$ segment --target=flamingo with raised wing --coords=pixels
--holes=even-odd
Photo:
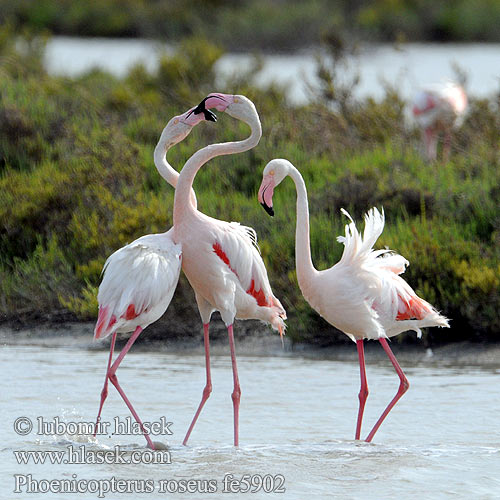
[[[366,441],[370,442],[389,412],[409,387],[407,379],[390,348],[386,339],[408,330],[413,330],[420,336],[422,327],[448,327],[448,320],[440,314],[427,302],[419,297],[399,275],[403,273],[408,262],[405,258],[387,249],[374,251],[373,246],[384,229],[384,214],[373,208],[365,215],[365,229],[362,237],[346,210],[341,210],[350,220],[345,229],[345,235],[336,238],[345,245],[343,254],[339,262],[327,270],[319,271],[314,268],[311,258],[308,203],[306,186],[300,173],[288,160],[276,159],[268,163],[263,172],[263,178],[258,194],[259,201],[269,214],[273,215],[273,191],[289,175],[295,183],[297,195],[296,247],[296,268],[299,287],[305,299],[324,319],[347,335],[357,344],[360,368],[361,386],[359,394],[359,407],[355,438],[360,440],[361,426],[365,404],[368,394],[364,354],[364,339],[374,339],[379,341],[399,376],[400,385],[396,395],[388,405],[368,435]]]
[[[428,161],[436,160],[438,139],[440,134],[444,134],[443,143],[443,161],[447,162],[450,155],[452,130],[462,123],[467,107],[467,94],[462,86],[453,82],[448,82],[444,84],[435,84],[427,87],[417,92],[413,100],[412,111],[415,119],[421,128],[425,154]]]
[[[118,382],[116,371],[124,357],[140,334],[147,326],[160,318],[168,308],[179,278],[182,257],[181,246],[173,241],[173,228],[165,233],[145,235],[116,251],[106,261],[103,272],[103,277],[98,294],[99,312],[93,338],[98,339],[112,335],[108,362],[94,434],[96,434],[103,406],[108,394],[108,380],[114,385],[143,431],[149,447],[154,449],[154,445],[146,432],[138,415]],[[165,127],[155,150],[155,164],[160,174],[175,187],[179,174],[167,163],[166,156],[168,149],[182,140],[188,135],[194,126],[204,119],[215,121],[215,115],[208,110],[199,113],[195,107],[183,114],[172,118]],[[128,333],[133,332],[125,346],[112,364],[112,360],[117,333]],[[194,191],[190,190],[190,204],[197,206]]]
[[[246,140],[210,145],[196,152],[183,167],[177,184],[174,201],[174,241],[182,246],[183,257],[182,268],[194,291],[204,328],[206,371],[206,383],[200,403],[182,443],[186,444],[200,413],[212,390],[209,347],[209,322],[213,311],[219,311],[228,331],[233,377],[234,446],[239,445],[239,409],[241,392],[238,375],[234,343],[233,328],[234,319],[259,319],[268,323],[282,334],[284,330],[285,310],[272,292],[265,267],[257,246],[255,230],[234,222],[230,223],[212,218],[200,212],[189,202],[190,192],[196,173],[208,161],[217,156],[243,152],[255,146],[261,138],[261,127],[259,117],[253,103],[243,95],[211,94],[200,103],[199,108],[214,108],[248,124],[252,133]]]

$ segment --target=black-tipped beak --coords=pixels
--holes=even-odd
[[[217,116],[210,110],[205,109],[203,112],[205,119],[205,120],[215,122],[217,122]]]
[[[208,97],[204,99],[203,99],[193,111],[194,114],[197,115],[201,113],[203,113],[205,120],[215,122],[217,121],[217,118],[215,114],[210,110],[206,109],[205,104],[205,103],[208,98]]]
[[[270,216],[274,216],[274,211],[273,207],[269,207],[266,203],[262,202],[261,204],[262,206],[265,210]]]

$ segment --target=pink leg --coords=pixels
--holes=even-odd
[[[359,339],[361,340],[357,340],[357,347],[359,360],[360,370],[361,385],[359,395],[359,408],[358,415],[355,438],[356,440],[360,440],[361,427],[365,404],[369,393],[367,384],[366,375],[365,365],[364,350],[363,339]]]
[[[233,325],[228,326],[228,332],[232,364],[233,376],[234,387],[232,395],[233,406],[234,420],[234,446],[239,446],[239,409],[241,393],[239,381],[238,376],[234,344]]]
[[[103,406],[108,394],[108,384],[110,368],[116,339],[116,331],[112,337],[108,362],[104,384],[104,386],[101,392],[101,398],[100,405],[96,422],[93,436],[95,437],[97,432],[99,423],[101,419],[101,414]]]
[[[437,151],[437,140],[436,133],[430,128],[424,130],[424,141],[426,152],[426,156],[428,161],[432,161],[436,159]]]
[[[128,399],[120,385],[119,385],[117,377],[115,373],[122,360],[142,331],[142,327],[138,326],[117,358],[114,363],[113,363],[109,372],[109,379],[116,388],[142,430],[149,447],[154,450],[155,448],[140,419],[132,405]]]
[[[401,397],[407,391],[409,387],[409,383],[406,377],[397,361],[388,344],[385,338],[378,339],[379,340],[386,353],[391,361],[400,379],[400,385],[397,393],[378,420],[366,439],[367,442],[370,442],[378,429],[388,414]]]
[[[210,364],[209,337],[209,323],[203,325],[204,327],[204,342],[205,350],[206,372],[206,383],[205,387],[203,391],[202,398],[198,408],[194,416],[190,426],[183,441],[183,445],[187,444],[188,440],[201,411],[212,391]]]
[[[443,146],[443,163],[447,163],[450,155],[451,149],[451,134],[450,130],[446,130],[444,135]]]

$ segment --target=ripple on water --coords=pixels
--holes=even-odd
[[[72,465],[62,469],[51,465],[20,466],[13,458],[13,450],[62,450],[83,446],[91,451],[119,449],[129,454],[136,450],[146,450],[142,435],[100,436],[95,441],[90,434],[36,435],[19,436],[12,431],[6,432],[0,458],[5,474],[31,473],[37,477],[55,478],[75,474],[80,478],[150,478],[156,481],[166,478],[216,479],[220,485],[225,475],[281,474],[285,477],[286,499],[323,498],[358,499],[362,498],[441,499],[500,498],[500,484],[496,474],[500,467],[498,371],[411,366],[412,388],[395,408],[377,434],[375,444],[341,438],[351,436],[356,417],[359,369],[356,363],[288,358],[239,358],[239,366],[243,391],[240,426],[242,447],[235,449],[232,445],[231,365],[227,357],[214,357],[212,374],[214,390],[198,422],[188,447],[180,444],[200,397],[204,382],[203,357],[130,352],[120,373],[122,385],[144,421],[154,421],[163,416],[174,422],[174,436],[154,436],[169,445],[172,461],[169,465],[147,464]],[[5,385],[0,413],[3,421],[11,423],[22,414],[34,419],[40,414],[48,421],[58,415],[63,422],[94,422],[108,354],[81,349],[67,350],[6,346],[0,352],[0,362],[11,383]],[[376,419],[395,391],[393,374],[386,365],[374,363],[367,368],[371,392],[365,414],[366,426]],[[127,417],[129,410],[111,387],[102,417],[112,423],[114,416]],[[1,486],[0,498],[12,497],[12,483],[8,480]],[[123,499],[154,498],[150,495],[137,496],[123,495]],[[44,494],[44,500],[61,498]],[[79,365],[78,372],[69,368]]]

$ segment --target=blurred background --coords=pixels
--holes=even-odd
[[[335,241],[345,222],[339,211],[344,206],[358,220],[373,205],[385,208],[387,226],[377,245],[390,247],[411,261],[404,276],[416,291],[452,320],[451,330],[428,330],[423,337],[427,347],[455,341],[500,341],[500,153],[500,3],[496,1],[320,0],[307,2],[278,0],[204,1],[90,0],[0,0],[0,312],[3,323],[18,325],[94,320],[97,314],[97,290],[104,261],[115,250],[143,234],[164,231],[172,225],[173,190],[158,176],[153,161],[153,150],[166,121],[196,104],[211,91],[245,94],[256,103],[264,128],[261,143],[247,154],[216,159],[196,177],[195,186],[201,211],[225,220],[237,220],[256,229],[273,290],[288,311],[289,339],[321,346],[351,341],[323,321],[304,301],[296,284],[294,253],[295,193],[291,182],[275,193],[276,218],[270,220],[256,201],[263,166],[274,157],[288,158],[303,173],[310,195],[313,262],[321,270],[338,261],[343,247]],[[422,155],[421,132],[411,113],[411,98],[422,86],[451,79],[463,85],[470,99],[467,113],[453,133],[450,158],[427,162]],[[199,336],[201,325],[190,287],[183,277],[164,319],[146,330],[144,338]],[[222,115],[217,124],[203,123],[169,153],[169,162],[179,170],[190,155],[207,143],[244,138],[247,128]],[[262,326],[244,321],[234,330],[239,335]],[[394,341],[415,343],[414,334],[399,335]]]

